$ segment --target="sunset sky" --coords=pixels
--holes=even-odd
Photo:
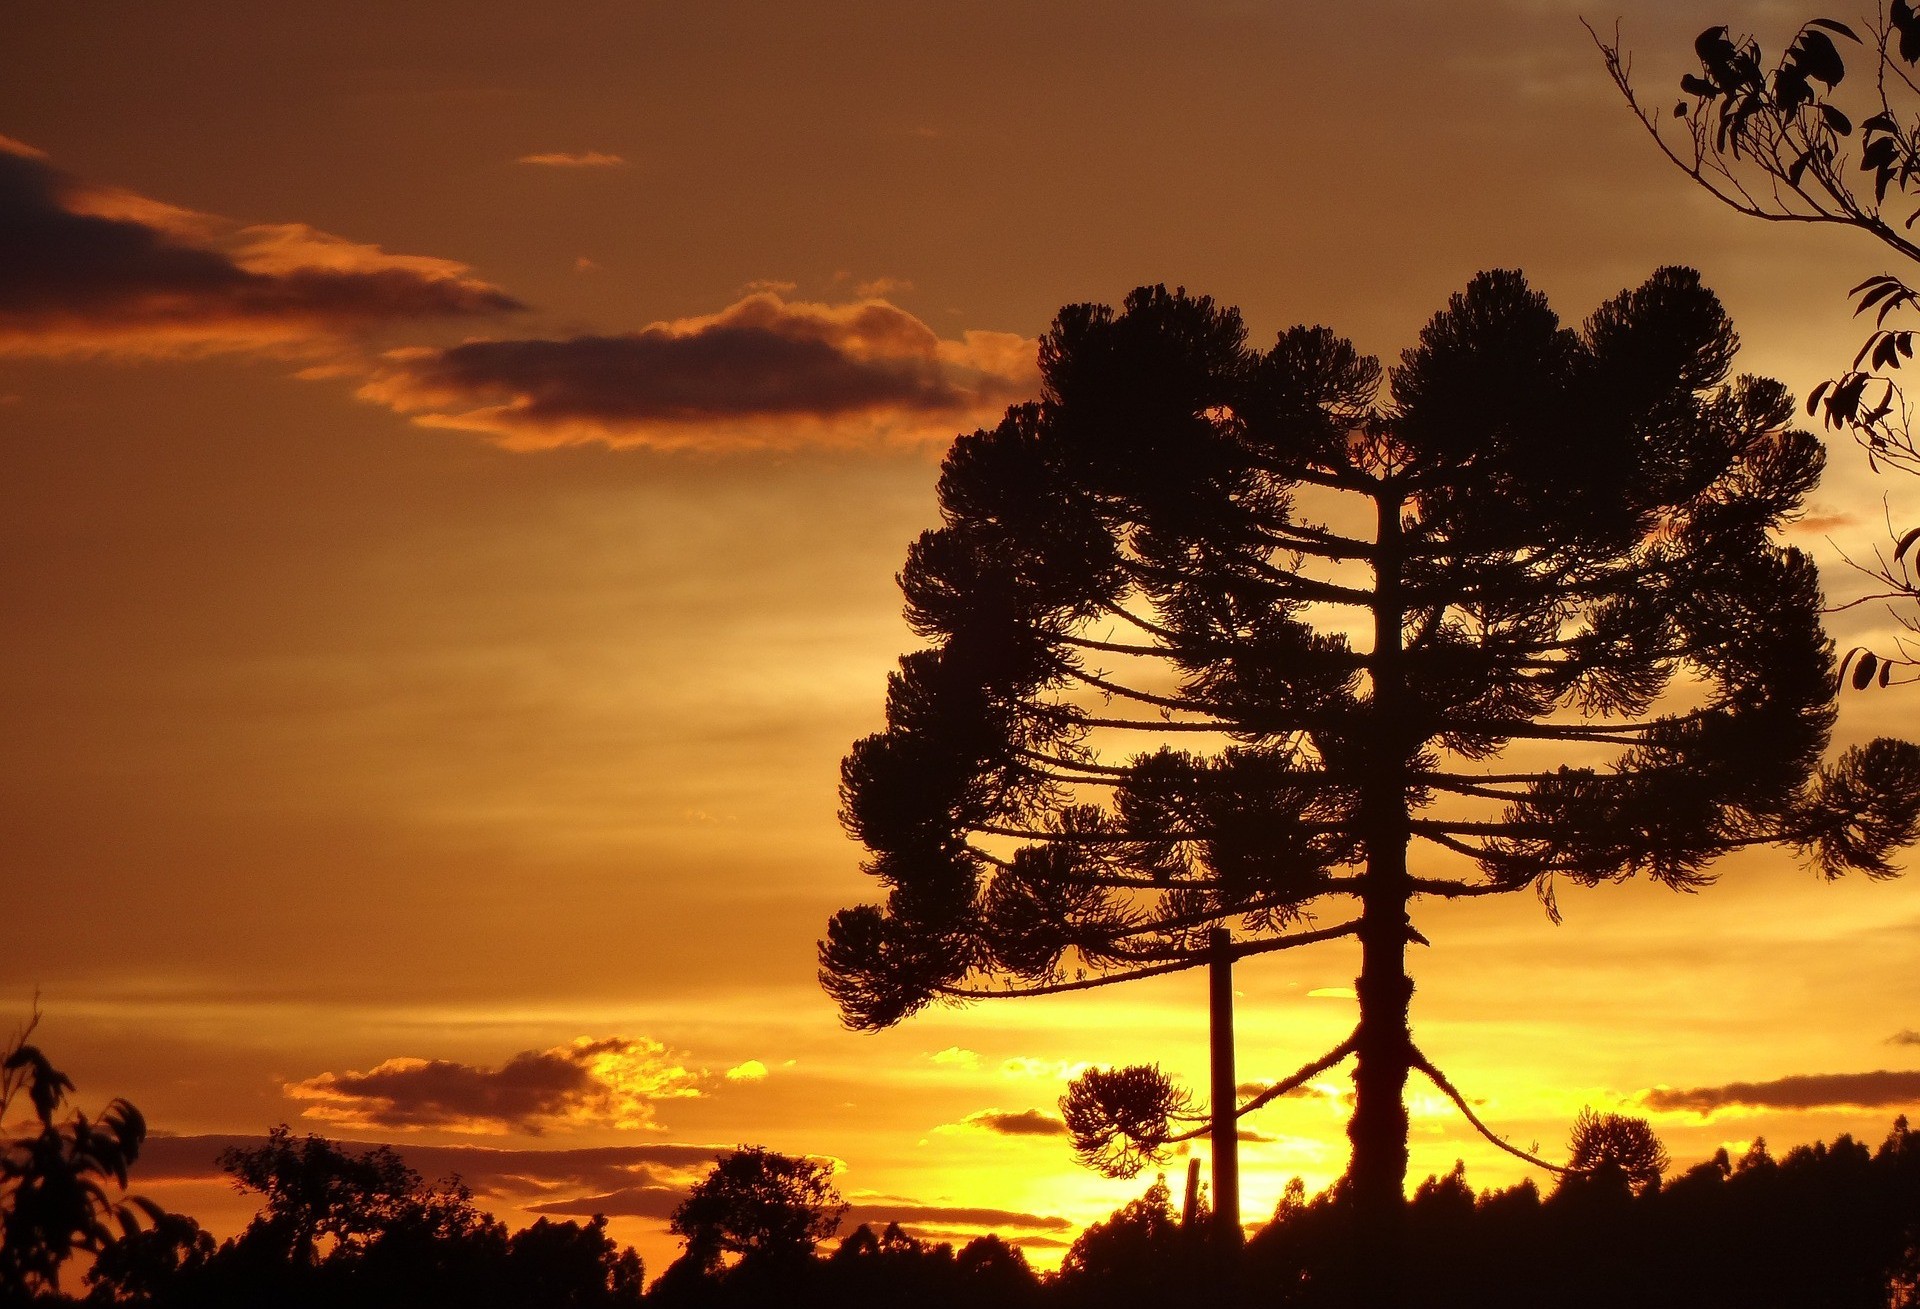
[[[250,1212],[210,1164],[220,1145],[275,1125],[399,1147],[429,1177],[459,1171],[508,1222],[606,1211],[658,1273],[677,1249],[661,1220],[719,1150],[745,1142],[833,1158],[856,1220],[896,1218],[949,1240],[994,1228],[1049,1265],[1078,1228],[1144,1189],[1077,1168],[1056,1120],[1063,1083],[1080,1065],[1155,1062],[1205,1085],[1204,978],[1197,973],[1073,997],[930,1011],[878,1036],[847,1033],[815,981],[815,944],[832,910],[873,896],[835,816],[838,759],[880,722],[887,671],[912,644],[892,578],[932,508],[945,443],[1035,392],[1034,341],[1060,306],[1165,282],[1241,305],[1258,344],[1294,323],[1326,323],[1389,362],[1476,270],[1521,267],[1570,323],[1664,263],[1698,267],[1742,332],[1741,370],[1782,377],[1799,395],[1844,366],[1860,338],[1844,290],[1893,266],[1867,241],[1732,216],[1660,161],[1617,97],[1571,0],[1302,6],[1270,0],[979,0],[967,5],[569,0],[552,3],[89,3],[11,7],[0,68],[0,1020],[17,1025],[40,992],[40,1041],[92,1108],[125,1095],[156,1129],[135,1188],[229,1235]],[[1557,928],[1531,896],[1418,909],[1416,1031],[1496,1130],[1555,1155],[1581,1106],[1648,1115],[1682,1165],[1763,1135],[1777,1147],[1849,1130],[1874,1141],[1920,1098],[1920,881],[1823,883],[1781,854],[1751,853],[1695,897],[1640,884],[1564,894]],[[1247,962],[1238,973],[1241,1076],[1285,1074],[1347,1032],[1357,954],[1344,942]],[[1832,600],[1863,589],[1841,560],[1920,520],[1920,479],[1875,474],[1844,441],[1793,540],[1820,559]],[[1344,1073],[1247,1121],[1245,1216],[1262,1219],[1295,1173],[1317,1190],[1344,1168]],[[1779,44],[1797,7],[1636,1],[1618,15],[1652,99],[1668,96],[1697,30],[1724,21]],[[1524,1174],[1416,1087],[1414,1176],[1464,1161],[1481,1187]],[[1920,688],[1844,696],[1837,742],[1920,732]],[[1873,605],[1834,618],[1839,644],[1885,641],[1893,620]]]

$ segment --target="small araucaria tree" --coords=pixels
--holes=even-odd
[[[1691,270],[1669,268],[1608,302],[1575,332],[1514,272],[1483,273],[1436,315],[1390,375],[1325,328],[1292,328],[1267,352],[1249,348],[1238,312],[1178,291],[1139,289],[1122,308],[1067,307],[1040,345],[1043,397],[952,446],[938,488],[944,525],[913,544],[901,579],[909,624],[930,646],[904,656],[889,685],[886,730],[857,742],[843,765],[843,822],[866,847],[886,902],[839,911],[821,947],[821,980],[852,1028],[883,1029],[933,1002],[1035,995],[1102,986],[1205,964],[1210,927],[1231,928],[1235,958],[1343,937],[1359,943],[1358,1026],[1302,1075],[1356,1056],[1349,1187],[1361,1214],[1390,1225],[1402,1201],[1408,1152],[1404,1084],[1416,1069],[1460,1099],[1412,1040],[1407,955],[1417,900],[1536,890],[1552,912],[1554,887],[1645,876],[1682,891],[1706,885],[1714,859],[1739,846],[1784,842],[1824,874],[1890,875],[1889,852],[1913,838],[1920,801],[1920,750],[1880,740],[1824,764],[1837,680],[1813,564],[1774,538],[1820,475],[1823,453],[1777,382],[1728,376],[1737,341],[1722,307]]]

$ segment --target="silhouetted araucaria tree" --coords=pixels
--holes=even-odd
[[[1777,382],[1728,376],[1737,341],[1724,310],[1691,270],[1667,268],[1570,331],[1516,272],[1483,273],[1436,315],[1390,375],[1324,327],[1288,329],[1267,352],[1249,348],[1238,311],[1161,287],[1135,291],[1119,313],[1095,304],[1065,308],[1039,347],[1044,398],[953,444],[938,484],[943,524],[913,544],[901,580],[910,625],[930,646],[904,656],[889,685],[886,730],[857,742],[843,765],[843,818],[887,896],[834,915],[821,948],[821,980],[852,1028],[883,1029],[933,1002],[1050,994],[1204,965],[1210,926],[1231,928],[1236,958],[1344,936],[1359,941],[1358,1022],[1351,1036],[1302,1073],[1357,1055],[1349,1185],[1363,1221],[1394,1222],[1408,1161],[1404,1084],[1415,1069],[1460,1098],[1412,1040],[1406,955],[1416,900],[1536,889],[1551,910],[1557,881],[1592,884],[1643,875],[1680,890],[1703,886],[1718,855],[1759,842],[1787,844],[1823,874],[1890,875],[1889,853],[1915,836],[1920,749],[1880,740],[1824,764],[1837,680],[1813,563],[1774,537],[1819,477],[1824,453]]]

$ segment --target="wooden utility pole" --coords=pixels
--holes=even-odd
[[[1213,1184],[1213,1215],[1216,1233],[1224,1249],[1236,1248],[1242,1240],[1237,1163],[1237,1093],[1234,1044],[1231,933],[1224,927],[1215,927],[1210,931],[1209,998],[1211,1072],[1211,1141]]]

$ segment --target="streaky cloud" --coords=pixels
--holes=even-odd
[[[842,1218],[842,1230],[849,1230],[863,1223],[878,1226],[897,1221],[904,1226],[946,1225],[985,1229],[1005,1228],[1027,1231],[1068,1231],[1074,1224],[1066,1217],[984,1207],[951,1206],[904,1203],[868,1204],[854,1203]]]
[[[1723,1085],[1682,1089],[1658,1087],[1641,1092],[1637,1100],[1647,1108],[1667,1112],[1691,1111],[1706,1116],[1724,1109],[1805,1110],[1828,1108],[1864,1108],[1881,1109],[1920,1103],[1920,1071],[1880,1071],[1794,1075],[1768,1081],[1727,1083]]]
[[[1039,1232],[1069,1231],[1073,1225],[1068,1218],[987,1207],[935,1205],[912,1202],[854,1203],[845,1211],[839,1231],[847,1232],[863,1224],[880,1227],[896,1221],[904,1227],[949,1226]],[[690,1192],[685,1187],[642,1185],[605,1193],[527,1205],[527,1211],[558,1216],[586,1216],[629,1217],[666,1220]]]
[[[970,1114],[962,1121],[962,1125],[1010,1136],[1060,1136],[1067,1134],[1067,1125],[1063,1119],[1040,1110],[1008,1111],[989,1109]]]
[[[452,260],[392,254],[299,224],[246,226],[109,187],[89,185],[58,169],[42,152],[0,137],[0,354],[43,356],[114,354],[142,356],[229,351],[301,353],[326,342],[396,323],[492,317],[523,308],[520,302]]]
[[[795,303],[764,289],[748,295],[716,314],[655,323],[634,332],[566,337],[475,340],[447,347],[391,351],[360,390],[362,397],[412,416],[417,424],[482,433],[513,449],[536,449],[593,442],[619,447],[726,449],[805,446],[877,439],[946,439],[959,426],[987,421],[1008,403],[1031,396],[1038,388],[1035,341],[1007,333],[967,332],[958,339],[942,338],[919,318],[881,299],[841,304]]]
[[[700,1095],[698,1080],[659,1043],[645,1038],[610,1037],[598,1040],[582,1038],[569,1045],[517,1053],[497,1067],[482,1067],[444,1059],[394,1058],[364,1072],[325,1073],[287,1086],[289,1096],[306,1103],[305,1117],[350,1127],[401,1130],[437,1129],[480,1134],[537,1133],[558,1125],[597,1125],[652,1129],[656,1101]]]
[[[457,1175],[479,1196],[511,1202],[526,1199],[550,1199],[560,1192],[607,1191],[622,1187],[677,1186],[694,1178],[727,1152],[729,1147],[663,1142],[558,1149],[508,1148],[480,1145],[432,1145],[342,1140],[337,1143],[351,1154],[390,1144],[414,1170],[431,1179]],[[214,1180],[225,1176],[216,1160],[225,1149],[249,1149],[264,1143],[265,1136],[236,1134],[154,1135],[147,1139],[136,1168],[143,1184]]]
[[[622,168],[628,166],[628,161],[618,153],[591,151],[580,152],[556,152],[534,153],[519,156],[515,162],[523,165],[567,169],[599,169]]]

